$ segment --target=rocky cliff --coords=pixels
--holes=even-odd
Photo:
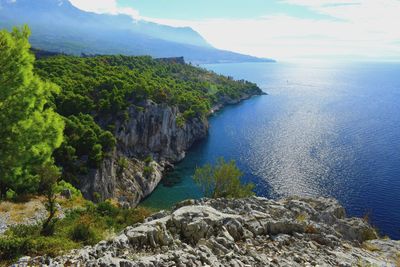
[[[79,188],[87,199],[96,200],[115,199],[123,205],[134,206],[153,191],[162,178],[165,171],[173,167],[173,164],[183,159],[187,150],[197,141],[207,136],[209,126],[207,119],[196,117],[188,119],[182,124],[182,115],[177,107],[172,107],[165,104],[157,104],[151,101],[146,101],[140,106],[131,106],[128,111],[126,120],[115,122],[116,127],[115,134],[117,141],[117,148],[112,154],[104,160],[99,168],[80,178]],[[254,95],[259,95],[263,92],[258,88],[254,88],[254,90],[233,98],[226,96],[221,97],[217,104],[209,111],[212,113],[226,105],[234,104],[249,98]],[[143,159],[150,157],[155,161],[145,164]]]
[[[81,179],[80,189],[86,198],[94,200],[102,200],[113,198],[124,205],[133,206],[137,205],[139,201],[151,193],[161,180],[165,170],[171,167],[173,163],[180,161],[184,158],[186,150],[190,148],[194,142],[206,136],[208,131],[208,123],[206,119],[195,118],[189,119],[183,124],[179,125],[177,121],[180,114],[177,107],[171,107],[165,104],[156,104],[151,101],[147,101],[141,107],[133,106],[129,108],[127,121],[117,121],[115,135],[117,139],[117,147],[115,152],[103,161],[100,167]],[[142,162],[146,158],[152,158],[152,162]]]
[[[101,242],[94,246],[72,251],[66,255],[56,258],[39,257],[34,259],[27,258],[21,259],[19,263],[43,264],[51,266],[232,266],[398,266],[400,259],[400,242],[387,239],[378,239],[375,230],[362,219],[354,218],[346,218],[344,209],[334,199],[314,198],[289,198],[277,201],[254,197],[241,200],[228,200],[224,199],[212,200],[207,199],[187,201],[179,204],[170,212],[160,212],[147,219],[144,223],[131,226],[112,239]]]
[[[144,156],[150,155],[158,162],[168,161],[173,163],[182,160],[185,155],[185,151],[191,147],[194,142],[206,136],[208,129],[208,123],[206,119],[194,118],[189,119],[181,125],[176,121],[180,115],[177,107],[171,107],[165,104],[156,104],[147,100],[143,110],[139,111],[134,107],[129,108],[129,118],[127,122],[121,123],[117,123],[117,130],[116,135],[118,142],[118,150],[129,157]]]

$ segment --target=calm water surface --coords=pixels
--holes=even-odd
[[[161,184],[150,197],[145,200],[143,205],[166,209],[182,199],[202,197],[192,178],[195,167],[214,161],[220,156],[235,160],[244,173],[243,180],[255,183],[257,195],[273,198],[295,195],[308,196],[331,196],[337,198],[346,208],[349,215],[363,216],[368,213],[373,224],[378,227],[383,234],[388,234],[393,238],[400,239],[400,64],[375,64],[371,63],[330,65],[316,64],[285,64],[243,63],[241,64],[229,64],[207,65],[205,67],[219,73],[232,76],[237,79],[246,79],[257,83],[268,95],[253,98],[238,105],[228,107],[209,119],[211,126],[208,138],[199,143],[188,153],[186,157],[167,178],[168,186]]]

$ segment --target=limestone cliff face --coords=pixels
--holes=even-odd
[[[145,156],[151,155],[158,161],[176,162],[182,160],[185,155],[185,151],[191,147],[195,141],[203,138],[207,135],[208,127],[207,119],[193,118],[187,121],[184,125],[180,126],[177,123],[179,112],[177,107],[170,107],[165,104],[158,104],[148,101],[144,106],[144,111],[139,111],[134,107],[129,108],[129,120],[124,123],[117,124],[117,129],[116,136],[118,140],[118,150],[127,156],[134,157],[138,155]]]
[[[160,181],[163,175],[164,167],[154,161],[147,165],[145,163],[135,158],[128,158],[123,155],[115,153],[113,156],[104,160],[99,168],[93,171],[88,175],[81,178],[81,184],[80,189],[85,198],[97,201],[103,201],[107,199],[114,199],[124,206],[131,207],[136,206],[139,202],[153,191]],[[146,168],[151,171],[146,172]]]
[[[174,163],[183,159],[187,150],[197,141],[205,137],[208,131],[208,123],[206,119],[194,118],[187,120],[184,125],[178,125],[177,120],[180,115],[178,108],[147,101],[140,108],[132,106],[128,112],[128,119],[124,122],[116,122],[117,149],[112,155],[104,160],[100,167],[81,179],[80,188],[86,198],[94,200],[101,200],[113,198],[125,205],[134,206],[142,199],[151,193],[160,181],[166,168],[170,167]],[[140,160],[152,155],[153,162],[146,164]]]

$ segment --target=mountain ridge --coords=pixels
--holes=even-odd
[[[76,55],[85,54],[112,54],[135,55],[150,55],[158,58],[183,56],[188,61],[194,63],[251,62],[271,62],[272,60],[259,58],[228,51],[220,50],[213,47],[199,34],[189,27],[172,27],[142,20],[135,20],[128,15],[99,14],[80,10],[74,6],[67,0],[0,0],[0,27],[9,29],[14,26],[20,26],[27,23],[32,31],[31,42],[33,47],[43,50]]]

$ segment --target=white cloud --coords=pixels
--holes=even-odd
[[[308,57],[353,58],[392,59],[400,59],[400,32],[397,28],[400,24],[400,0],[281,0],[285,3],[304,6],[311,9],[315,12],[329,16],[325,19],[315,19],[294,17],[283,14],[270,15],[258,18],[240,19],[176,20],[140,17],[139,12],[129,8],[119,8],[114,0],[96,0],[95,7],[92,0],[71,0],[72,3],[82,9],[99,13],[108,13],[117,14],[122,13],[129,14],[134,17],[172,26],[189,26],[195,29],[212,44],[219,48],[265,57],[271,57],[279,59],[288,59]]]
[[[71,3],[75,6],[82,10],[87,11],[98,13],[119,14],[126,14],[131,16],[136,19],[137,19],[141,16],[140,15],[138,11],[132,8],[126,7],[122,8],[117,6],[117,0],[94,0],[96,1],[90,0],[70,0]]]
[[[294,17],[286,15],[273,15],[252,19],[217,19],[198,21],[167,20],[148,18],[149,20],[174,26],[190,26],[199,32],[211,43],[217,47],[255,55],[280,59],[285,59],[309,57],[351,58],[392,59],[400,60],[400,32],[397,28],[400,24],[400,0],[367,0],[361,1],[338,0],[334,1],[326,0],[286,0],[287,3],[306,6],[321,14],[331,16],[333,19],[310,19]]]

